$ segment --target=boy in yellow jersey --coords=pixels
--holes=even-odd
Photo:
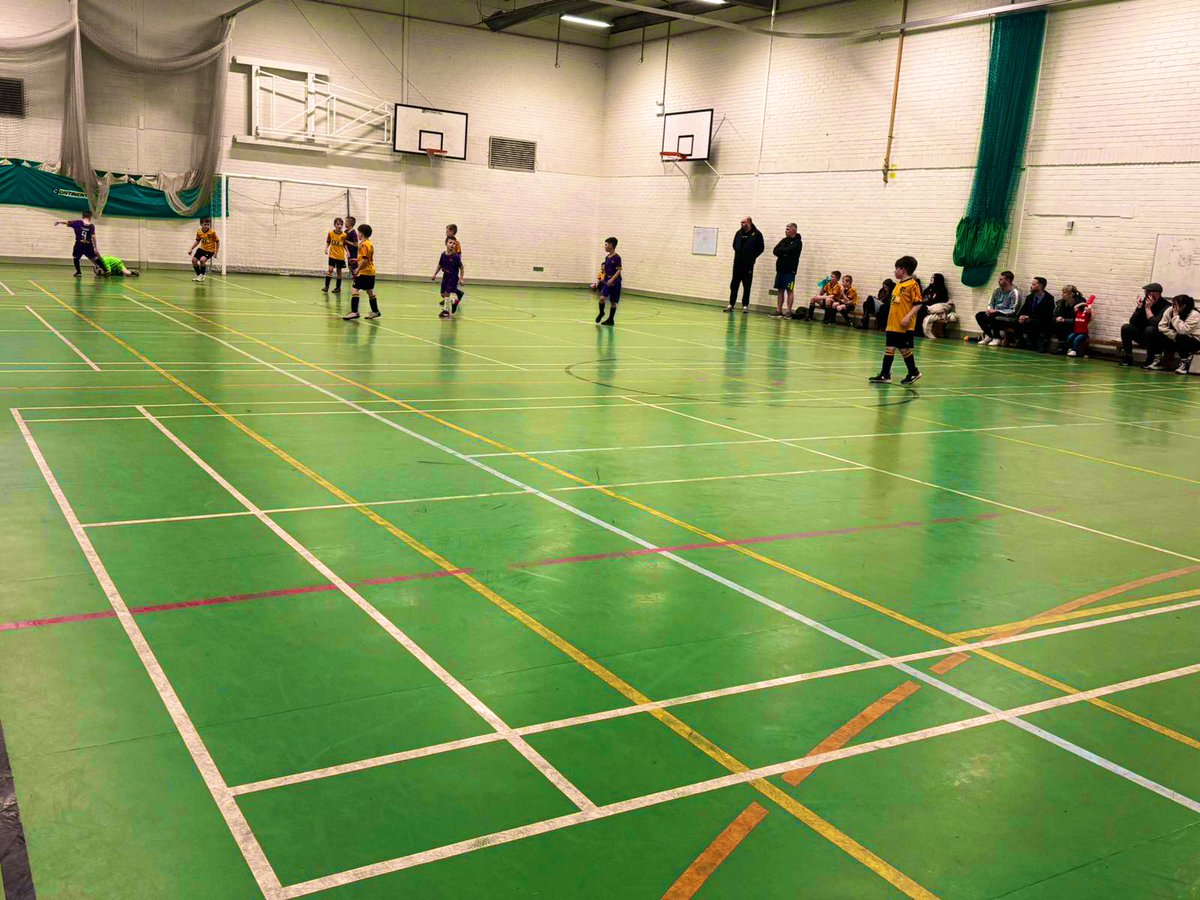
[[[922,292],[913,277],[918,261],[911,256],[903,256],[895,262],[895,277],[897,282],[889,310],[885,338],[885,353],[880,373],[868,379],[872,383],[890,383],[895,352],[899,349],[907,368],[907,374],[901,383],[910,386],[922,377],[913,357],[913,350],[916,316],[922,301]]]
[[[830,278],[820,290],[818,294],[810,298],[810,304],[808,310],[808,321],[815,321],[815,307],[821,307],[825,309],[825,321],[830,322],[837,315],[830,312],[834,304],[843,302],[843,291],[841,282],[842,274],[839,270],[833,270],[830,274]]]
[[[192,263],[195,274],[193,281],[201,282],[205,280],[209,263],[219,250],[219,239],[212,227],[211,218],[201,218],[194,243],[188,251],[192,256]]]
[[[344,220],[339,217],[334,220],[333,229],[327,233],[326,249],[328,266],[322,291],[324,293],[329,293],[330,281],[336,269],[336,286],[332,293],[341,294],[342,272],[346,264],[346,234],[343,228]]]
[[[358,311],[360,291],[366,290],[371,310],[365,317],[369,319],[376,318],[380,315],[374,290],[376,274],[374,259],[374,248],[370,238],[373,230],[367,223],[357,227],[358,243],[357,265],[352,283],[351,312],[342,317],[345,321],[361,318]]]

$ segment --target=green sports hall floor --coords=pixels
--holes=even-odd
[[[914,389],[866,384],[878,364],[881,336],[628,296],[614,330],[595,326],[588,291],[478,287],[453,324],[438,320],[432,286],[381,284],[382,320],[344,324],[312,279],[241,276],[195,285],[184,272],[97,283],[60,267],[0,270],[0,356],[3,578],[0,587],[0,714],[38,898],[457,897],[1197,897],[1200,893],[1200,380],[945,341],[917,345],[925,379]]]

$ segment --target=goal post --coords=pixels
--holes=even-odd
[[[326,270],[326,258],[323,253],[324,239],[335,218],[353,215],[361,223],[369,220],[369,192],[366,186],[330,182],[225,172],[220,178],[223,197],[222,273],[235,272],[274,274],[320,274]]]

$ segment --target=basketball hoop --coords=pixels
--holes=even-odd
[[[439,159],[447,156],[449,151],[444,149],[424,148],[428,158],[431,162],[436,159]]]
[[[674,151],[662,151],[660,154],[663,162],[678,162],[687,161],[689,157],[688,154]]]

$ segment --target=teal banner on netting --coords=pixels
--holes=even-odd
[[[26,206],[81,213],[88,208],[88,201],[80,186],[70,179],[42,168],[39,163],[13,158],[0,159],[0,204]],[[173,210],[162,191],[138,182],[143,176],[112,173],[118,180],[111,187],[103,215],[138,218],[184,219]],[[189,218],[221,216],[221,203],[219,192],[214,192],[212,200]],[[184,203],[193,203],[200,189],[180,193]]]

